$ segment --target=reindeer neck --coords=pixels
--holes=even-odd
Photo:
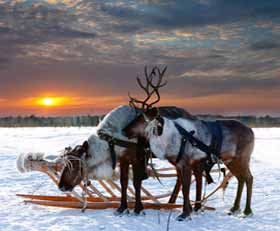
[[[180,136],[176,130],[174,125],[174,121],[167,118],[163,117],[164,121],[163,131],[161,135],[159,136],[155,135],[152,133],[149,134],[148,137],[151,149],[154,154],[160,159],[165,159],[167,155],[172,154],[170,153],[175,154],[179,152],[180,140]],[[152,127],[151,130],[152,132]]]
[[[184,128],[188,132],[194,131],[194,136],[200,139],[208,145],[210,141],[210,136],[207,134],[205,126],[202,121],[196,120],[196,121],[184,118],[173,120],[164,117],[164,126],[162,135],[158,136],[152,135],[149,140],[150,144],[152,150],[159,159],[164,159],[168,156],[176,156],[178,155],[182,137],[181,135],[175,126],[175,123],[177,123]],[[187,147],[186,153],[191,156],[195,159],[199,159],[204,157],[206,153],[201,153],[198,149],[194,148],[189,144]]]
[[[88,162],[89,167],[92,168],[106,161],[111,161],[111,157],[109,145],[107,141],[101,139],[97,136],[96,135],[92,135],[88,140],[89,144],[89,153],[91,156],[91,157]],[[114,146],[117,157],[121,156],[125,149],[116,145]]]
[[[211,141],[211,135],[208,130],[206,125],[204,124],[202,120],[193,120],[184,118],[180,118],[180,119],[175,120],[175,122],[182,126],[186,131],[191,132],[193,131],[194,132],[194,136],[206,144],[209,145]]]

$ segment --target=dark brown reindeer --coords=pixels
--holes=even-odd
[[[151,105],[147,105],[147,110],[140,115],[123,130],[126,136],[130,138],[134,138],[139,137],[147,139],[150,145],[151,150],[159,159],[166,159],[176,167],[179,179],[182,181],[182,189],[184,200],[183,213],[176,219],[183,220],[191,215],[192,208],[190,204],[189,194],[192,170],[194,173],[197,185],[195,210],[200,208],[202,181],[202,162],[207,158],[206,154],[186,140],[186,144],[182,151],[183,154],[179,160],[178,157],[181,151],[182,139],[183,138],[177,126],[179,126],[205,144],[210,146],[212,134],[204,121],[196,119],[192,117],[188,118],[181,118],[173,120],[160,115],[157,108],[152,108]],[[240,210],[240,202],[244,183],[246,183],[247,189],[247,195],[246,206],[244,212],[245,217],[252,214],[251,206],[251,202],[253,178],[249,166],[250,158],[254,145],[254,135],[252,130],[239,122],[232,120],[222,120],[218,121],[223,139],[222,139],[219,159],[226,165],[233,175],[237,177],[238,181],[238,188],[234,204],[230,211],[230,215]],[[158,98],[158,102],[160,98],[158,91],[155,87]],[[139,102],[138,100],[132,99],[130,100]]]
[[[143,164],[143,159],[145,155],[142,139],[137,144],[137,141],[130,141],[122,133],[122,129],[135,119],[139,113],[142,113],[143,109],[137,110],[135,108],[127,106],[120,106],[107,114],[98,127],[97,134],[90,136],[88,140],[83,143],[83,145],[79,145],[73,149],[67,150],[63,157],[65,164],[59,182],[59,188],[63,191],[71,191],[77,185],[83,181],[86,182],[90,179],[96,179],[110,178],[113,173],[113,162],[109,142],[110,139],[115,142],[114,149],[117,161],[120,163],[120,181],[122,190],[120,207],[116,211],[117,214],[121,214],[127,211],[127,194],[129,165],[132,165],[133,175],[133,183],[135,190],[135,214],[138,214],[144,209],[141,201],[141,186],[143,178],[143,171],[145,171],[145,167]],[[147,96],[144,102],[150,100],[153,94],[157,93],[156,89],[161,87],[166,84],[161,82],[166,68],[162,71],[156,67],[149,73],[145,67],[146,85],[145,87],[139,78],[136,78],[141,88],[145,90]],[[185,118],[191,118],[192,116],[184,110],[176,107],[159,107],[159,114],[168,118],[173,119],[184,117]],[[174,190],[169,202],[174,203],[181,186],[180,180],[177,180]],[[157,82],[153,81],[155,76],[158,76]],[[130,103],[134,105],[140,102],[134,101]]]

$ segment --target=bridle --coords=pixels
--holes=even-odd
[[[142,112],[141,115],[142,115],[144,119],[147,124],[145,128],[145,131],[148,130],[148,127],[153,127],[153,134],[159,135],[157,134],[159,133],[157,129],[157,128],[160,124],[162,127],[162,125],[159,121],[159,119],[163,119],[162,118],[159,113],[158,108],[156,108],[157,110],[157,115],[152,119],[148,118],[148,116],[144,113],[146,112]]]
[[[76,155],[67,154],[68,151],[71,151],[71,148],[66,148],[65,150],[66,152],[61,157],[62,162],[64,163],[67,168],[68,166],[70,173],[73,169],[73,163],[72,165],[71,161],[78,161],[79,165],[79,169],[78,174],[75,178],[74,180],[76,180],[77,177],[82,176],[82,181],[86,182],[87,184],[89,181],[89,175],[88,168],[89,168],[88,164],[87,159],[93,157],[88,153],[86,152],[81,155],[83,156],[79,157],[75,156]]]
[[[92,157],[89,153],[85,152],[81,157],[74,156],[76,155],[67,154],[67,151],[71,151],[72,150],[71,147],[65,149],[66,153],[64,153],[61,157],[62,162],[64,163],[67,168],[68,166],[70,173],[73,169],[73,165],[71,162],[71,160],[78,161],[79,163],[79,168],[78,175],[74,178],[74,182],[75,181],[77,177],[82,176],[82,181],[84,182],[82,196],[82,200],[81,202],[83,203],[82,212],[84,212],[87,206],[88,201],[87,200],[88,189],[87,186],[89,186],[91,183],[89,179],[89,170],[88,172],[89,167],[87,162],[87,158],[92,158]]]

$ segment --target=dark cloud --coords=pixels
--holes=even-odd
[[[102,5],[101,9],[103,12],[121,20],[124,24],[115,26],[116,29],[122,32],[145,31],[149,28],[158,29],[184,28],[204,26],[214,24],[226,24],[234,22],[239,22],[251,20],[257,18],[263,18],[270,19],[274,17],[279,17],[280,5],[279,1],[272,1],[252,0],[246,1],[238,0],[236,1],[232,0],[228,1],[220,0],[198,1],[194,0],[188,1],[180,0],[182,1],[172,1],[167,4],[138,4],[134,7],[132,7],[128,4],[117,6],[110,4],[106,4]]]
[[[261,41],[257,42],[251,45],[250,48],[253,50],[257,50],[255,51],[262,50],[267,50],[276,48],[280,48],[280,44],[279,42],[269,41]]]

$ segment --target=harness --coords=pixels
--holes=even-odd
[[[136,150],[136,157],[140,164],[139,169],[143,170],[141,171],[140,171],[138,175],[135,177],[139,177],[142,180],[144,180],[148,178],[148,177],[147,173],[145,169],[148,164],[148,159],[151,158],[152,160],[153,155],[148,144],[148,147],[146,143],[143,139],[138,138],[138,142],[136,143],[119,139],[107,134],[100,132],[98,134],[99,138],[104,140],[108,142],[111,157],[112,161],[112,168],[115,169],[117,161],[117,156],[115,150],[115,145],[126,148],[132,148]],[[160,182],[160,180],[157,173],[152,164],[151,163],[151,167],[155,175],[156,179]]]
[[[115,145],[117,145],[121,147],[128,148],[133,148],[137,149],[138,147],[138,145],[136,143],[128,141],[126,141],[119,139],[107,134],[101,132],[99,133],[98,134],[99,138],[104,140],[107,141],[109,146],[111,158],[112,160],[112,168],[115,169],[116,167],[117,160],[117,156],[115,150]]]
[[[176,160],[177,164],[179,162],[184,154],[185,150],[186,142],[188,141],[192,146],[197,148],[205,153],[206,153],[207,157],[202,161],[202,169],[205,171],[206,175],[206,179],[208,184],[213,183],[213,180],[210,174],[210,172],[212,168],[215,164],[219,162],[222,143],[223,139],[221,127],[219,121],[203,121],[203,122],[207,127],[209,131],[211,134],[211,141],[210,145],[207,145],[202,141],[195,137],[194,138],[195,131],[191,131],[189,132],[182,127],[182,126],[175,122],[174,124],[181,136],[182,136],[181,141],[180,149]]]

